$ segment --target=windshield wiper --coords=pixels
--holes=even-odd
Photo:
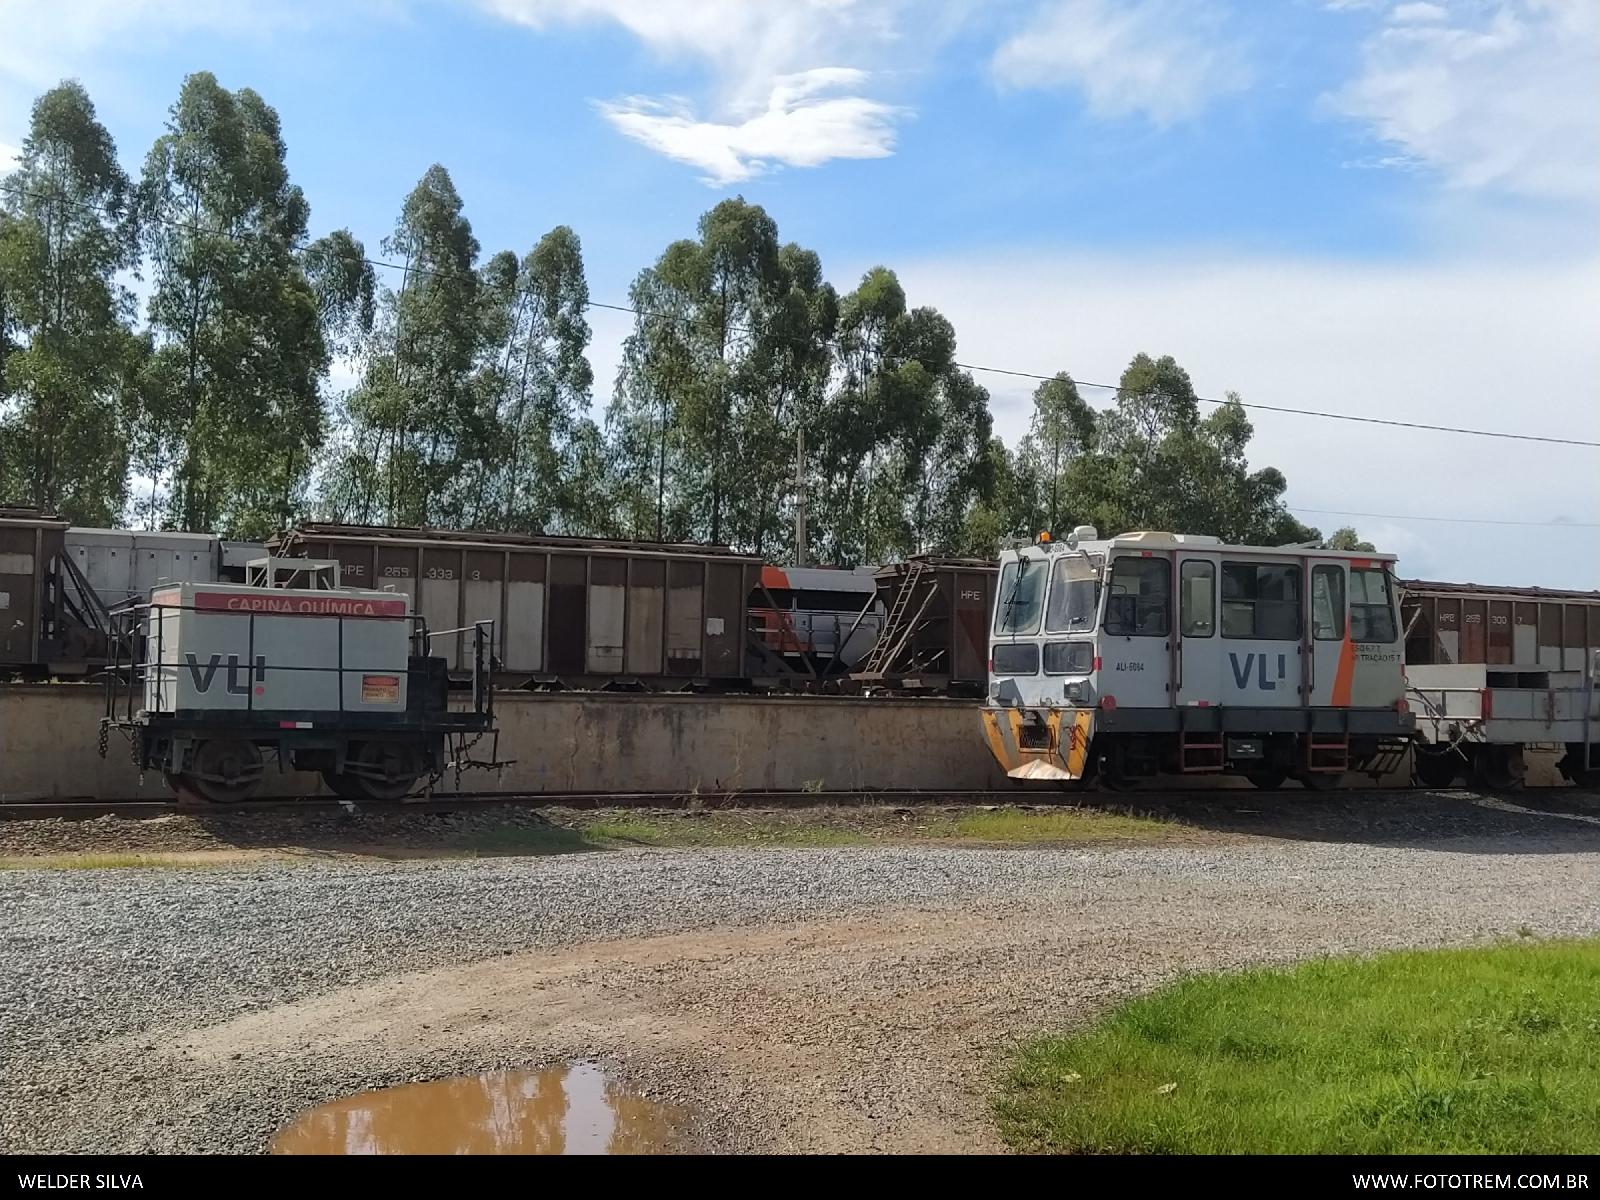
[[[1019,558],[1017,573],[1009,596],[1004,605],[1005,613],[1001,632],[1009,632],[1014,639],[1019,633],[1011,622],[1010,617],[1011,610],[1018,603],[1017,598],[1021,584],[1026,573],[1028,560],[1024,558]]]

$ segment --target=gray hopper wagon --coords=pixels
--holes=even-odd
[[[344,586],[359,588],[393,586],[416,594],[418,612],[436,628],[469,627],[479,621],[494,621],[501,634],[496,676],[504,685],[602,690],[690,690],[744,687],[751,676],[747,638],[747,599],[760,578],[761,560],[720,546],[640,542],[448,530],[305,523],[269,542],[273,553],[339,561]],[[434,652],[444,656],[455,679],[471,672],[470,649],[463,640],[443,644],[436,639]]]
[[[492,621],[434,632],[412,610],[408,595],[394,590],[339,589],[337,563],[267,558],[250,563],[247,584],[181,581],[153,588],[148,601],[119,610],[111,645],[130,659],[114,659],[106,676],[106,713],[101,726],[100,753],[106,755],[109,729],[125,732],[140,770],[159,770],[178,794],[218,803],[245,800],[256,791],[271,760],[281,769],[320,773],[334,794],[351,800],[398,801],[449,766],[488,765],[469,758],[470,750],[495,728],[489,668],[494,652]],[[446,661],[429,651],[431,641],[467,639],[473,684],[470,704],[451,704]]]

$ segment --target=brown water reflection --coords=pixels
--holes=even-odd
[[[683,1122],[679,1110],[640,1098],[620,1087],[593,1064],[579,1063],[538,1072],[513,1071],[439,1080],[358,1094],[307,1111],[276,1134],[270,1149],[277,1154],[643,1154],[663,1152]]]

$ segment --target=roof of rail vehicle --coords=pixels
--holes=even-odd
[[[1136,531],[1105,539],[1081,542],[1069,548],[1065,542],[1036,543],[1001,551],[1001,560],[1044,558],[1081,552],[1101,556],[1117,550],[1183,550],[1280,557],[1288,556],[1323,559],[1338,558],[1368,562],[1394,563],[1398,560],[1396,554],[1371,551],[1350,551],[1291,545],[1278,547],[1237,545],[1225,543],[1210,535],[1187,535],[1158,531]]]

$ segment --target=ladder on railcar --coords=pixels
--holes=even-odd
[[[934,573],[926,563],[914,560],[907,563],[905,572],[879,636],[857,676],[863,680],[882,679],[897,662],[919,628],[923,617],[938,590]]]

